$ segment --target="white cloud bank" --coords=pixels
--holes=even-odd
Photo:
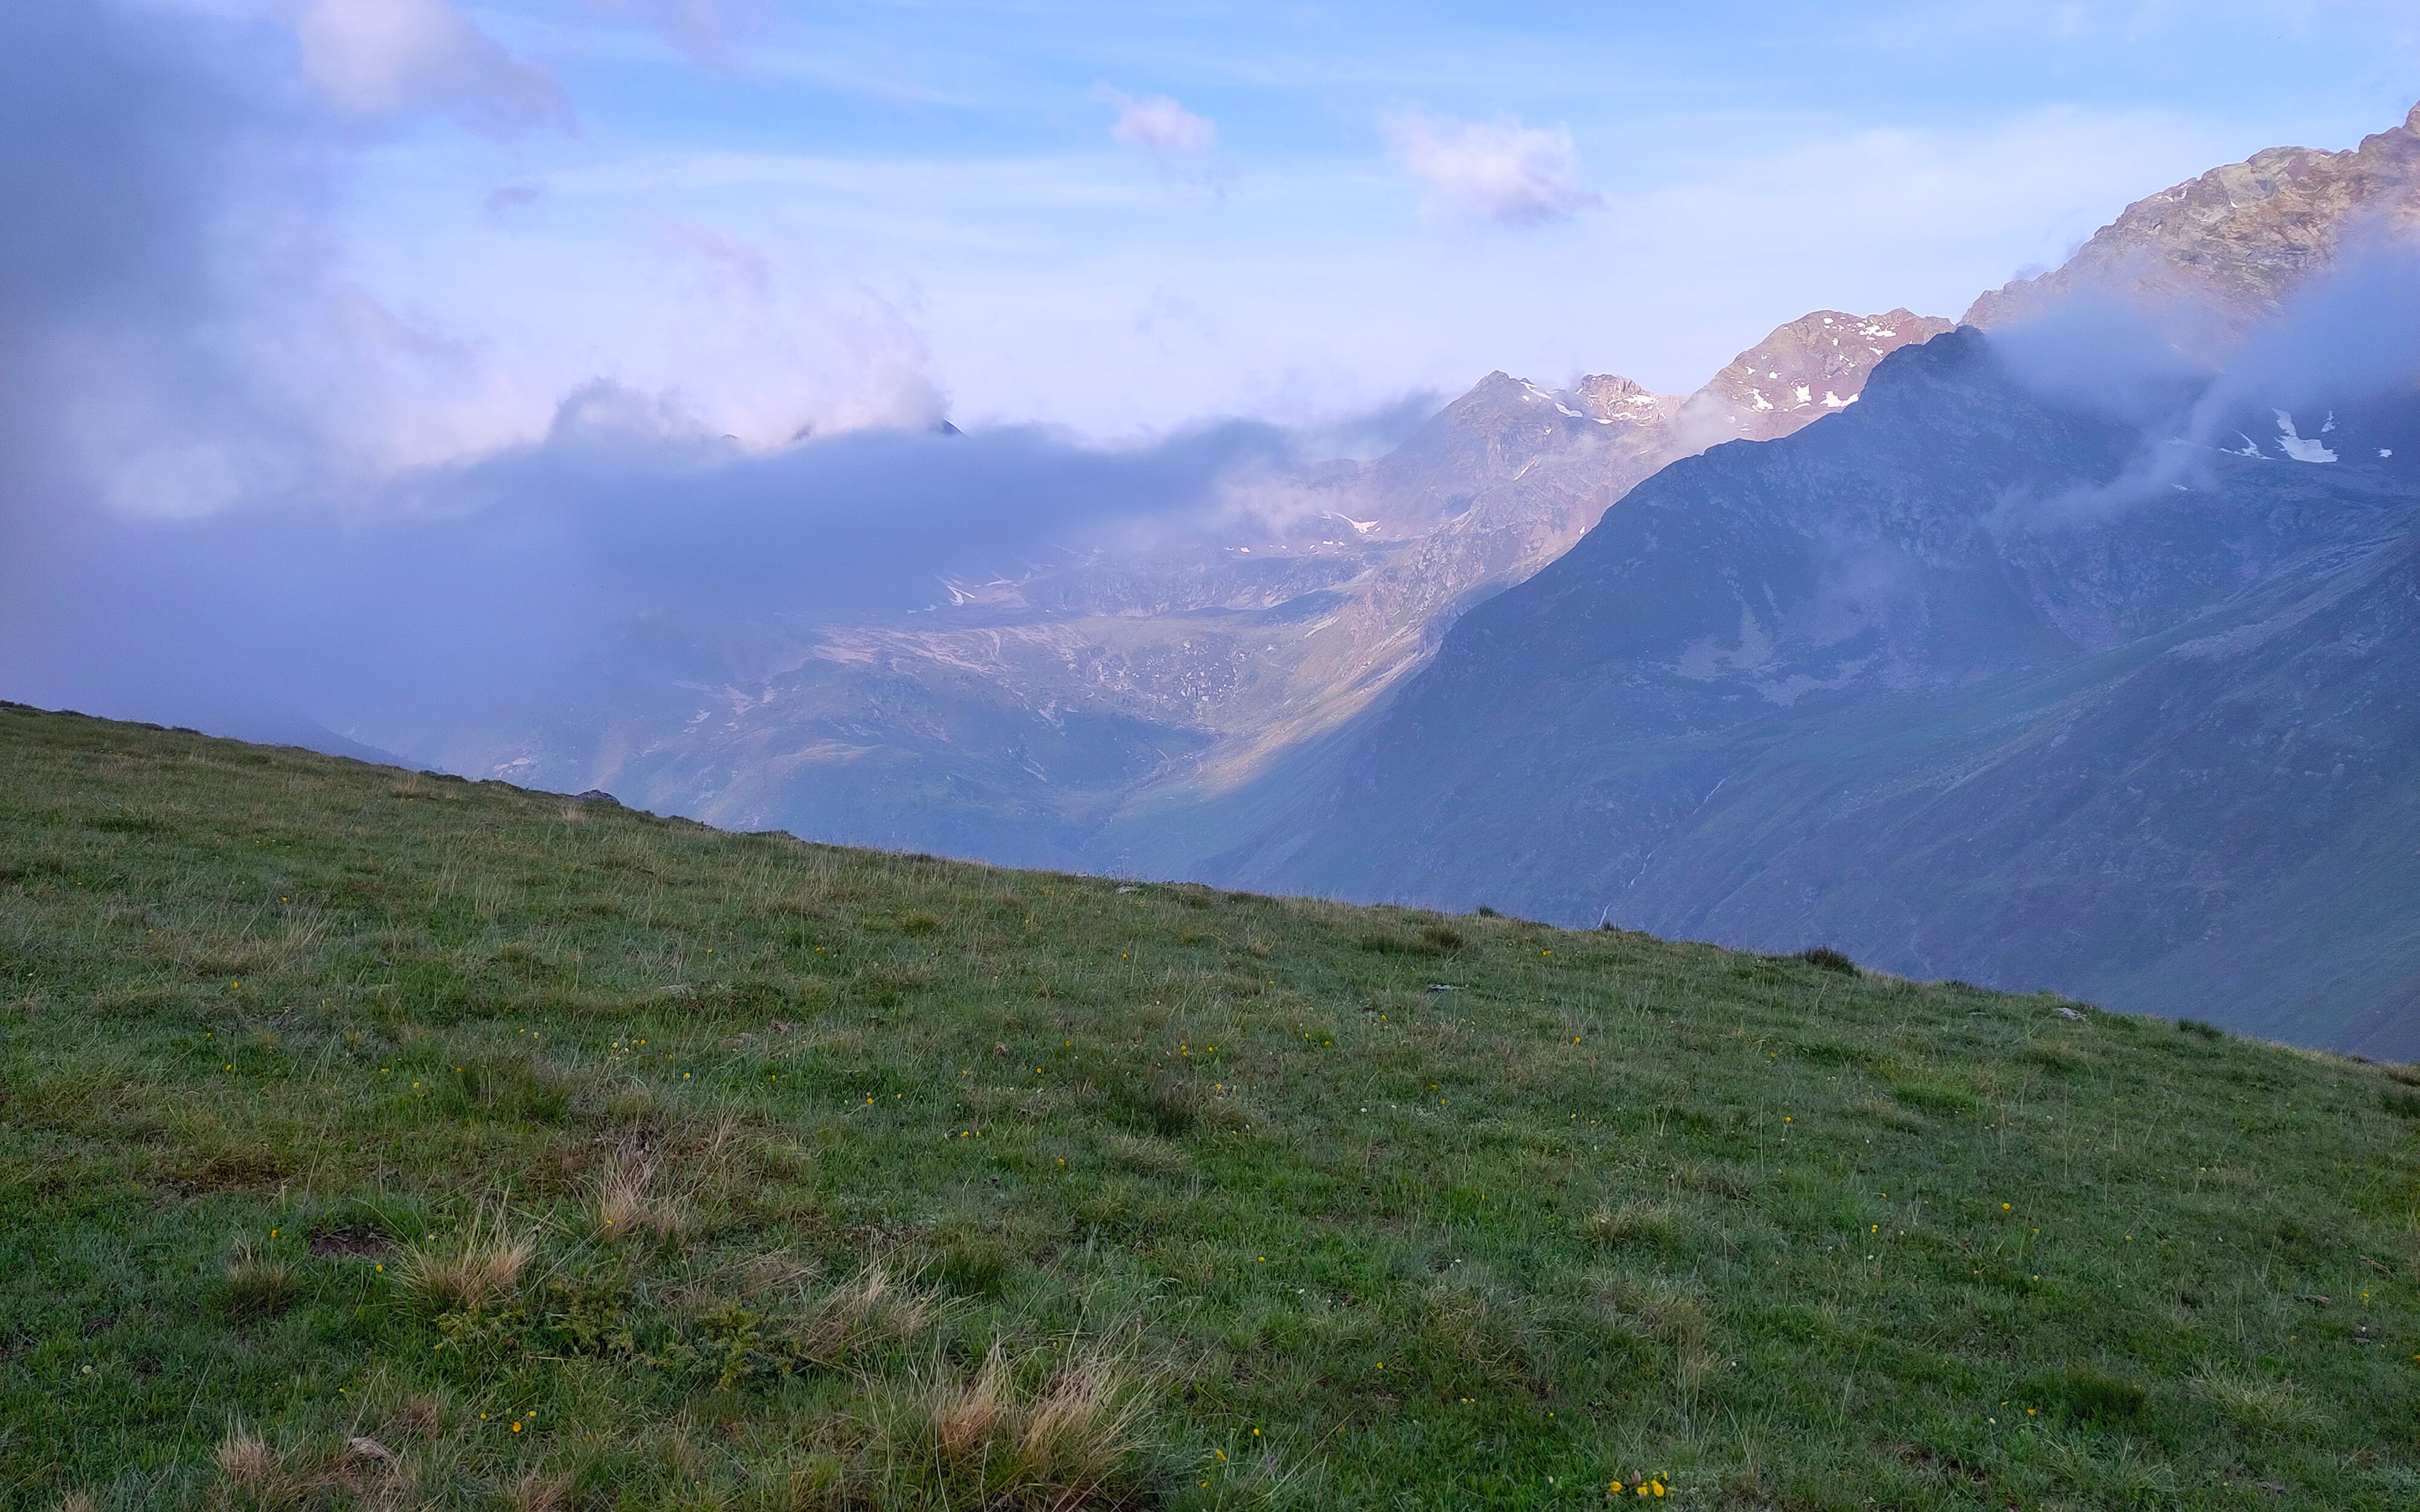
[[[1564,219],[1603,204],[1602,197],[1583,187],[1578,155],[1568,127],[1530,128],[1509,116],[1491,122],[1465,121],[1404,111],[1385,117],[1380,124],[1401,163],[1424,184],[1423,210],[1432,216],[1489,221],[1523,226]]]

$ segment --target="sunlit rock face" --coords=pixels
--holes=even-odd
[[[2180,302],[2211,313],[2224,328],[2238,328],[2274,309],[2292,289],[2336,260],[2350,237],[2410,237],[2420,224],[2420,105],[2402,126],[2366,137],[2354,148],[2334,152],[2297,147],[2272,148],[2138,201],[2093,237],[2062,268],[1984,294],[1969,308],[1964,321],[1989,330],[2043,314],[2062,299],[2090,289],[2113,290],[2149,303]]]
[[[1855,403],[1875,365],[1900,347],[1927,341],[1952,329],[1949,320],[1917,316],[1902,307],[1880,316],[1856,316],[1835,311],[1816,312],[1779,328],[1759,345],[1739,356],[1681,407],[1682,430],[1701,445],[1730,439],[1773,440],[1794,432],[1812,421]]]

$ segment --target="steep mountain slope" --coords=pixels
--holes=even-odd
[[[1215,799],[1304,756],[1431,655],[1443,629],[1470,604],[1527,577],[1568,548],[1622,493],[1675,458],[1732,436],[1782,434],[1854,402],[1881,356],[1947,327],[1897,310],[1877,317],[1820,311],[1780,329],[1689,397],[1656,394],[1618,376],[1591,376],[1566,393],[1492,373],[1376,462],[1327,464],[1240,494],[1229,518],[1197,536],[1101,548],[1007,580],[949,584],[949,601],[900,622],[826,628],[805,637],[782,666],[585,721],[566,719],[463,764],[517,780],[611,790],[634,801],[721,823],[1028,864],[1179,871],[1233,838]]]
[[[2198,1508],[2406,1512],[2420,1493],[2420,1274],[2408,1198],[2420,1175],[2420,1069],[2360,1064],[2086,1009],[1638,936],[997,870],[725,833],[561,796],[0,704],[0,1455],[4,1512],[437,1508],[651,1512],[1318,1512],[1332,1508],[1569,1509],[1652,1504],[1699,1512]]]
[[[1220,880],[1455,907],[1485,902],[1572,923],[1599,920],[1768,948],[1832,942],[1891,970],[2044,987],[2384,1054],[2420,1051],[2420,475],[2409,461],[2420,421],[2410,403],[2335,415],[2329,461],[2274,444],[2295,434],[2290,415],[2267,416],[2263,455],[2200,449],[2182,471],[2141,483],[2143,440],[2130,425],[2029,392],[1971,329],[1885,362],[1856,409],[1774,443],[1717,447],[1647,482],[1555,565],[1471,613],[1339,763],[1347,775],[1209,869]]]
[[[2304,280],[2332,265],[2348,235],[2401,236],[2420,225],[2420,105],[2401,126],[2366,138],[2354,148],[2335,152],[2295,147],[2272,148],[2134,203],[2058,270],[1981,295],[1963,318],[1980,328],[2004,326],[2041,314],[2059,301],[2087,289],[2112,290],[2153,304],[2185,300],[2239,327],[2271,310]]]

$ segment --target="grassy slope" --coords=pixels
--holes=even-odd
[[[485,1505],[1045,1505],[1071,1488],[1138,1504],[1453,1507],[1601,1505],[1614,1476],[1655,1473],[1690,1507],[2408,1507],[2420,1502],[2414,1201],[2420,1094],[2379,1068],[1952,986],[1921,986],[1637,936],[995,871],[728,834],[520,791],[0,706],[0,1506],[167,1506],[252,1499]],[[444,1305],[445,1261],[501,1226],[535,1250],[479,1306]]]

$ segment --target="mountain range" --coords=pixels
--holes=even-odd
[[[1257,485],[1236,502],[1243,527],[1106,548],[948,593],[921,613],[805,633],[777,669],[517,733],[465,764],[530,784],[589,789],[729,825],[984,858],[1624,925],[1772,950],[1828,944],[1893,972],[2037,988],[2375,1054],[2420,1057],[2420,415],[2410,384],[2287,382],[2276,333],[2356,248],[2392,245],[2420,216],[2419,111],[2346,152],[2274,148],[2134,204],[2055,270],[1981,295],[1963,320],[1821,311],[1783,326],[1686,396],[1604,374],[1559,390],[1492,373],[1375,461],[1326,463]]]
[[[1366,709],[1425,659],[1461,611],[1559,557],[1628,489],[1676,459],[1728,440],[1781,436],[1854,403],[1877,361],[1951,326],[1898,309],[1871,317],[1821,311],[1781,327],[1691,395],[1661,395],[1620,376],[1590,376],[1564,392],[1493,372],[1373,462],[1329,462],[1258,485],[1236,501],[1242,529],[1099,548],[1007,579],[947,582],[945,600],[897,619],[822,628],[802,637],[773,671],[714,686],[665,687],[635,703],[566,718],[455,753],[449,765],[569,790],[607,789],[632,802],[733,825],[1022,864],[1180,871],[1218,842],[1216,799],[1275,773]]]
[[[1971,329],[1885,363],[1855,413],[1772,444],[1724,447],[1665,470],[1552,566],[1470,613],[1357,742],[1335,779],[1206,869],[1219,882],[1522,914],[1782,949],[1828,944],[1903,974],[2019,983],[2406,1057],[2420,1045],[2420,406],[2337,416],[2329,464],[2273,449],[2294,427],[2272,416],[2259,457],[2210,448],[2185,484],[2127,485],[2141,441],[2133,427],[2030,391]]]
[[[1984,297],[1965,327],[1883,363],[1855,410],[1763,444],[1719,446],[1642,483],[1566,556],[1455,625],[1435,659],[1337,754],[1330,771],[1202,870],[1218,881],[1622,925],[1776,949],[1827,944],[1890,971],[2040,987],[2293,1040],[2405,1058],[2420,1053],[2420,403],[2410,381],[2285,392],[2263,362],[2234,374],[2165,369],[2166,403],[2147,416],[2140,393],[2050,380],[2040,358],[2071,335],[2020,317],[2065,294],[2184,301],[2279,347],[2296,302],[2358,225],[2412,214],[2420,177],[2415,121],[2347,153],[2271,152],[2137,204],[2058,273]]]

